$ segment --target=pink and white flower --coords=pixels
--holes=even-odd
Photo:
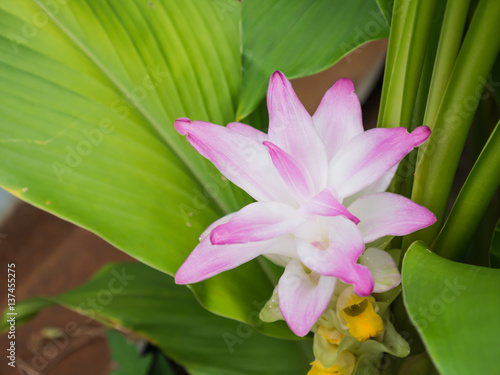
[[[226,177],[253,197],[257,201],[215,222],[200,236],[200,243],[179,269],[175,279],[178,284],[195,283],[236,267],[262,254],[286,268],[277,285],[280,310],[292,331],[300,336],[306,335],[327,306],[334,290],[337,279],[352,285],[359,296],[369,296],[374,288],[374,280],[368,267],[357,262],[365,249],[365,244],[387,235],[404,235],[433,224],[436,218],[430,211],[401,196],[385,192],[395,173],[398,164],[404,156],[427,139],[430,133],[429,128],[422,126],[409,133],[403,128],[363,130],[360,104],[350,79],[340,79],[325,94],[315,114],[311,117],[298,99],[290,83],[281,72],[274,72],[270,79],[267,97],[269,116],[269,130],[268,135],[244,123],[229,123],[227,127],[181,118],[175,122],[176,130],[184,136],[197,151],[212,162]]]

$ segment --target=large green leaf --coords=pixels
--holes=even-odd
[[[402,272],[403,294],[405,303],[411,319],[421,336],[433,361],[440,372],[445,375],[478,374],[498,374],[498,337],[500,330],[498,287],[500,283],[500,270],[452,262],[433,253],[421,242],[416,242],[409,249],[404,259]]]
[[[149,367],[150,367],[153,360],[153,356],[142,356],[138,353],[136,345],[132,342],[128,342],[128,339],[124,336],[116,331],[109,329],[107,336],[112,359],[115,365],[111,375],[147,375]],[[173,375],[170,372],[169,375]]]
[[[294,341],[271,338],[258,333],[255,329],[245,324],[211,314],[201,307],[186,287],[175,285],[171,277],[139,263],[115,263],[107,266],[100,271],[87,283],[73,290],[47,300],[64,306],[70,309],[87,315],[119,330],[130,331],[156,344],[165,354],[184,366],[194,375],[247,375],[254,374],[265,375],[294,374],[301,375],[306,372],[310,358],[312,345],[311,341]],[[18,318],[23,318],[26,311],[33,317],[33,311],[28,300],[17,304],[16,309]],[[7,327],[4,315],[0,328],[4,332]],[[259,315],[256,310],[251,318],[255,321]]]
[[[337,0],[290,1],[285,0],[247,0],[243,2],[242,17],[242,64],[243,74],[242,89],[236,117],[241,118],[249,114],[264,97],[270,74],[276,70],[281,70],[291,79],[316,73],[331,66],[344,56],[365,42],[387,37],[389,29],[385,18],[375,0],[353,0],[349,1]]]
[[[382,13],[386,19],[387,23],[391,25],[393,9],[394,5],[394,0],[377,0],[377,4],[378,4]]]
[[[114,330],[108,328],[107,337],[112,359],[116,366],[111,375],[175,375],[166,358],[159,352],[155,351],[152,353],[142,354],[138,352],[138,348],[134,342],[129,342],[128,338]]]
[[[236,99],[240,86],[239,20],[241,6],[237,0],[121,1],[8,0],[0,2],[0,178],[0,184],[21,199],[92,231],[139,260],[172,275],[197,243],[197,238],[204,228],[224,213],[238,209],[233,187],[174,130],[173,121],[182,116],[224,124],[234,119]],[[216,313],[245,321],[257,302],[261,302],[271,295],[273,286],[256,261],[193,287],[201,302]]]

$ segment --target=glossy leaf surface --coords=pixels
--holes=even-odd
[[[212,314],[199,305],[191,292],[184,286],[175,285],[172,278],[140,263],[115,263],[104,267],[86,284],[55,297],[35,300],[62,305],[70,309],[88,316],[116,329],[132,333],[157,345],[166,355],[185,367],[192,375],[235,375],[266,374],[271,375],[304,374],[309,367],[311,346],[310,342],[277,339],[264,336],[248,325]],[[27,313],[31,319],[34,315],[30,299],[17,304],[16,309],[19,318],[25,321],[24,317]],[[5,331],[8,327],[4,315],[0,327],[0,331]],[[258,320],[258,309],[249,319]]]
[[[416,242],[409,249],[403,261],[402,277],[404,301],[412,321],[421,335],[429,354],[439,371],[445,375],[456,375],[476,373],[485,374],[494,374],[498,369],[498,334],[500,330],[498,288],[500,284],[500,270],[458,263],[442,258],[428,250],[422,242]]]
[[[283,0],[269,1],[265,0],[248,0],[243,2],[242,17],[242,89],[237,111],[238,118],[245,117],[255,108],[265,96],[270,74],[276,70],[280,70],[289,78],[297,78],[317,73],[333,65],[341,58],[367,41],[388,37],[388,23],[375,0],[352,0],[348,2],[340,0],[291,1]]]

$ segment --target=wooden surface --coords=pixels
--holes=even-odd
[[[16,300],[20,301],[32,296],[45,295],[54,295],[82,284],[95,272],[105,264],[114,261],[134,261],[129,257],[91,233],[24,203],[20,203],[0,228],[0,285],[5,286],[0,291],[0,305],[3,311],[7,304],[7,263],[16,263]],[[5,375],[15,374],[80,375],[107,375],[112,365],[103,327],[99,324],[61,307],[52,307],[42,311],[33,321],[16,329],[16,350],[18,367],[14,370],[7,365],[7,358],[3,355],[8,347],[7,335],[0,336],[0,347],[2,351],[0,362],[0,374]],[[55,339],[46,338],[47,332],[57,327],[60,335]]]

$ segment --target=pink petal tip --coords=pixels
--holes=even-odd
[[[368,268],[359,264],[356,264],[354,269],[357,274],[357,280],[353,284],[355,293],[361,297],[365,297],[371,295],[373,291],[375,284],[371,273]]]
[[[355,87],[354,84],[351,79],[347,78],[348,77],[343,77],[336,81],[335,84],[338,88],[341,88],[346,91],[353,92],[355,91]]]
[[[426,140],[427,140],[431,133],[431,131],[429,127],[425,126],[418,126],[411,134],[411,135],[414,141],[415,147],[419,146],[420,145]]]
[[[182,267],[183,269],[182,265],[177,272],[176,272],[174,280],[177,285],[183,285],[188,284],[190,283],[188,279],[184,273]]]
[[[279,79],[283,81],[286,81],[287,79],[284,74],[280,71],[279,72],[278,70],[273,72],[270,78],[271,81],[273,81],[277,79]]]
[[[182,135],[186,135],[188,132],[188,127],[191,123],[191,120],[188,118],[179,118],[175,121],[174,126],[175,128],[178,133]]]

